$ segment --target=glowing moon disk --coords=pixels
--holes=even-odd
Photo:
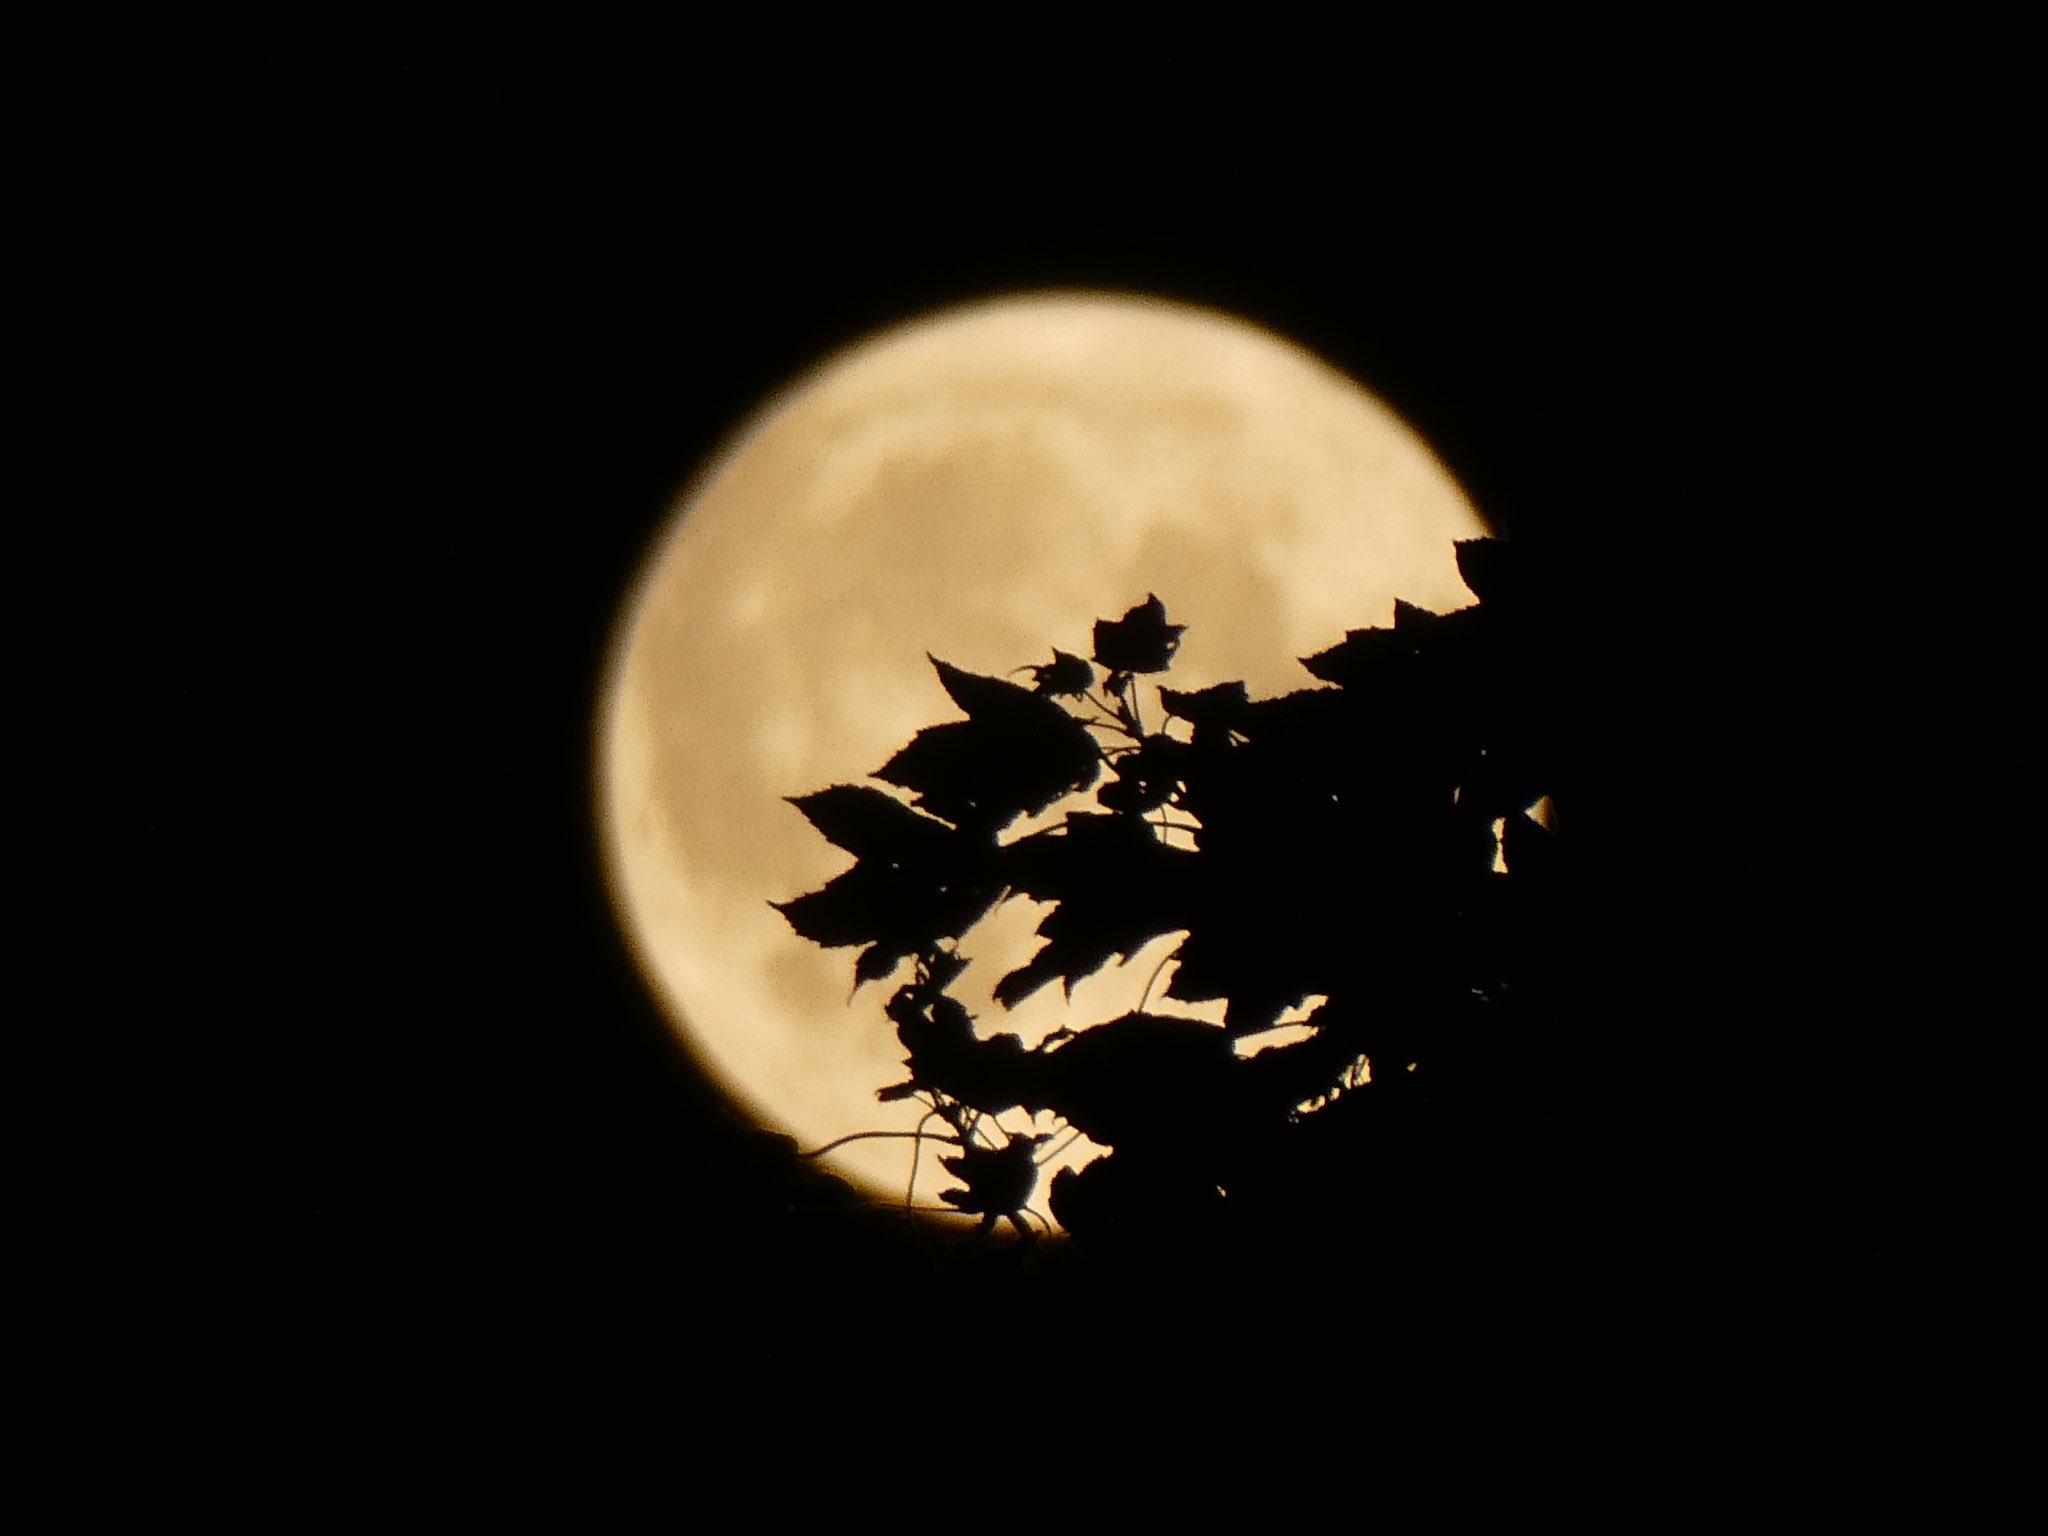
[[[1456,574],[1451,541],[1486,532],[1475,510],[1423,441],[1356,383],[1271,333],[1216,313],[1126,296],[1044,295],[995,301],[926,318],[855,344],[766,404],[684,494],[622,614],[598,721],[597,797],[603,849],[622,926],[681,1038],[738,1102],[809,1146],[861,1129],[910,1128],[919,1106],[876,1104],[874,1090],[899,1078],[902,1050],[880,1011],[889,983],[849,999],[853,950],[822,951],[796,936],[768,903],[814,889],[849,863],[780,798],[867,777],[919,728],[957,717],[924,656],[994,675],[1090,646],[1091,625],[1157,593],[1187,633],[1167,682],[1184,689],[1242,677],[1256,696],[1314,685],[1294,659],[1336,643],[1346,629],[1387,622],[1395,595],[1441,610],[1473,601]],[[982,1025],[1035,1039],[1058,1023],[1092,1024],[1136,1005],[1168,942],[1077,987],[1071,1011],[1052,987],[1009,1016],[986,997],[998,974],[1032,948],[1037,911],[1009,902],[959,991]],[[901,1198],[910,1144],[867,1140],[836,1154],[842,1173]],[[925,1197],[940,1185],[926,1158]]]

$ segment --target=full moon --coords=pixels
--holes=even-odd
[[[1488,530],[1425,442],[1359,384],[1278,335],[1220,313],[1126,295],[1048,294],[1004,298],[929,316],[853,343],[763,404],[683,492],[623,605],[597,715],[595,782],[600,843],[620,921],[639,964],[686,1049],[756,1119],[813,1147],[860,1130],[910,1130],[921,1106],[877,1103],[876,1089],[901,1079],[903,1051],[881,1010],[891,982],[852,991],[852,949],[822,951],[796,935],[769,903],[814,890],[849,864],[783,798],[863,781],[920,728],[957,717],[926,656],[996,676],[1090,646],[1091,625],[1157,595],[1186,634],[1166,683],[1185,690],[1242,678],[1256,697],[1315,685],[1296,660],[1389,618],[1394,597],[1444,611],[1473,601],[1455,570],[1453,542]],[[1041,910],[1007,901],[962,947],[976,962],[956,989],[984,1034],[1013,1030],[1030,1043],[1063,1023],[1079,1028],[1141,1005],[1171,939],[1078,985],[1070,1001],[1049,987],[1009,1014],[988,996],[995,979],[1030,951]],[[905,1198],[912,1143],[870,1138],[829,1154],[839,1172],[876,1193]],[[916,1188],[925,1204],[946,1181],[927,1150]]]

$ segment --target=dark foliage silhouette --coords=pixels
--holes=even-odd
[[[1023,1231],[1044,1135],[1010,1133],[1000,1116],[1049,1113],[1108,1152],[1052,1180],[1050,1209],[1079,1240],[1140,1237],[1194,1221],[1282,1216],[1333,1195],[1370,1187],[1374,1209],[1390,1209],[1400,1183],[1442,1179],[1425,1167],[1446,1123],[1488,1113],[1505,1078],[1528,1068],[1528,996],[1537,991],[1569,865],[1557,824],[1556,741],[1527,679],[1548,665],[1518,549],[1482,538],[1457,545],[1458,568],[1480,603],[1444,614],[1397,602],[1392,627],[1360,629],[1302,663],[1320,686],[1254,701],[1241,681],[1141,700],[1140,680],[1169,670],[1183,632],[1156,596],[1094,627],[1092,661],[1058,649],[1021,684],[931,661],[964,719],[923,729],[874,776],[910,794],[908,804],[877,786],[836,785],[791,801],[854,865],[819,890],[776,905],[799,935],[824,947],[857,947],[856,985],[910,972],[884,1005],[906,1054],[906,1077],[878,1097],[922,1102],[960,1151],[942,1164],[964,1184],[940,1197],[991,1225],[1006,1215]],[[1064,989],[1175,934],[1164,1001],[1223,1004],[1222,1023],[1164,1010],[1077,1023],[1028,1048],[1016,1033],[985,1031],[951,991],[966,966],[957,941],[1012,895],[1050,904],[1036,953],[993,985],[1005,1010],[1056,982]],[[1012,826],[1065,804],[1064,817],[1018,835]]]

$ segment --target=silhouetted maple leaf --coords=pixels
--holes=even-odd
[[[958,937],[982,917],[999,897],[1001,887],[971,873],[947,872],[936,866],[902,867],[866,859],[817,890],[785,902],[771,903],[800,935],[826,948],[869,943],[877,948],[857,962],[857,982],[885,975],[903,957],[933,949],[939,939]]]
[[[1153,673],[1168,669],[1186,626],[1167,624],[1165,607],[1155,595],[1149,595],[1146,603],[1129,609],[1121,619],[1114,621],[1097,620],[1093,628],[1093,652],[1095,661],[1114,673],[1130,674]]]
[[[1046,941],[1025,964],[1000,977],[993,991],[994,999],[1005,1008],[1013,1008],[1052,981],[1061,980],[1069,997],[1075,983],[1097,972],[1114,959],[1129,957],[1144,941],[1125,946],[1097,931],[1086,908],[1076,907],[1067,918],[1060,914],[1068,909],[1064,905],[1044,918],[1036,930]]]
[[[876,908],[893,893],[869,871],[858,865],[829,881],[823,888],[783,902],[770,902],[799,935],[823,947],[832,948],[872,942],[889,919]]]
[[[1030,667],[1036,691],[1051,696],[1076,696],[1086,693],[1095,682],[1093,669],[1087,660],[1055,648],[1053,661],[1046,665]]]
[[[1034,1090],[1045,1102],[1026,1101],[1026,1108],[1055,1109],[1092,1139],[1106,1146],[1123,1147],[1135,1142],[1182,1146],[1224,1133],[1236,1117],[1232,1099],[1239,1063],[1223,1030],[1201,1019],[1134,1012],[1089,1028],[1046,1053]]]
[[[910,952],[877,942],[863,950],[856,960],[854,975],[856,986],[885,978],[897,969]]]
[[[998,851],[997,865],[1005,884],[1015,891],[1043,901],[1060,902],[1082,894],[1106,878],[1115,880],[1130,897],[1156,902],[1191,871],[1193,854],[1161,844],[1144,823],[1117,816],[1072,811],[1057,825],[1015,840]]]
[[[1127,958],[1155,937],[1181,927],[1192,853],[1162,845],[1141,820],[1125,816],[1070,813],[1062,825],[1022,838],[1002,850],[1000,864],[1007,885],[1016,892],[1056,904],[1036,929],[1047,941],[1031,959],[999,980],[994,995],[1003,1006],[1012,1007],[1054,979],[1064,980],[1068,988],[1116,958]]]
[[[1302,665],[1317,678],[1340,686],[1367,688],[1384,679],[1401,658],[1411,652],[1411,646],[1391,629],[1366,628],[1349,630],[1339,644],[1300,660]]]
[[[1246,686],[1242,681],[1232,681],[1193,691],[1182,691],[1161,687],[1158,696],[1168,714],[1188,720],[1198,728],[1230,729],[1242,719],[1249,701]]]
[[[830,843],[863,859],[874,858],[889,862],[912,860],[926,862],[942,857],[954,830],[940,821],[921,815],[885,792],[868,786],[836,785],[802,797],[786,797]]]
[[[995,1114],[1016,1107],[1033,1092],[1029,1074],[1037,1059],[1025,1050],[1018,1035],[1003,1032],[983,1042],[975,1033],[971,1016],[956,999],[941,995],[921,1002],[915,989],[905,988],[891,998],[887,1011],[908,1054],[912,1080],[981,1110]]]
[[[1439,629],[1446,615],[1397,598],[1393,602],[1394,620],[1394,629],[1396,633],[1424,632]]]
[[[984,781],[988,768],[1001,765],[992,756],[986,735],[977,732],[972,721],[959,721],[918,730],[910,742],[874,772],[875,777],[913,791],[915,805],[960,827],[993,819],[995,798]],[[984,815],[984,803],[992,808]]]
[[[1477,538],[1454,542],[1455,559],[1461,578],[1481,602],[1495,604],[1496,608],[1513,602],[1518,595],[1522,566],[1519,550],[1499,539]]]
[[[1037,694],[1005,679],[976,674],[927,654],[949,696],[969,717],[1006,724],[1021,720],[1037,721],[1048,718],[1048,710],[1062,718],[1069,718]]]
[[[977,675],[932,658],[944,687],[970,718],[925,729],[874,773],[876,777],[914,791],[916,807],[966,830],[991,834],[1018,816],[1038,813],[1065,794],[1087,787],[1099,770],[1101,753],[1083,725],[1050,698],[1001,679]]]
[[[1180,1002],[1227,1000],[1225,1027],[1232,1036],[1257,1033],[1271,1027],[1279,1014],[1337,983],[1337,973],[1357,952],[1329,954],[1326,933],[1317,931],[1296,910],[1300,898],[1291,893],[1272,899],[1266,920],[1243,920],[1223,911],[1205,921],[1198,917],[1172,957],[1174,966],[1163,995]],[[1343,910],[1332,901],[1330,929],[1354,929],[1354,919],[1337,915]]]

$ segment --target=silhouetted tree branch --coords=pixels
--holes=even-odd
[[[1353,1178],[1322,1166],[1340,1145],[1359,1157],[1414,1138],[1449,1086],[1513,1034],[1517,1003],[1539,974],[1569,857],[1557,826],[1557,745],[1530,679],[1547,665],[1521,560],[1498,540],[1459,543],[1458,568],[1481,602],[1443,615],[1397,602],[1392,627],[1359,629],[1302,663],[1321,686],[1254,701],[1241,681],[1186,692],[1160,686],[1148,711],[1138,681],[1168,671],[1183,633],[1156,597],[1094,627],[1092,661],[1058,649],[1021,684],[931,661],[964,719],[923,729],[874,774],[910,800],[871,786],[835,785],[791,802],[856,864],[819,890],[776,905],[798,934],[824,947],[857,947],[856,984],[912,972],[884,1004],[906,1053],[907,1077],[879,1097],[923,1101],[963,1151],[943,1163],[965,1183],[941,1196],[964,1210],[1018,1222],[1035,1185],[1034,1151],[1049,1138],[989,1129],[1007,1111],[1049,1112],[1109,1152],[1052,1182],[1051,1210],[1080,1239],[1144,1230]],[[1224,1003],[1223,1022],[1145,1010],[1061,1029],[1033,1048],[1011,1032],[984,1033],[951,989],[965,966],[957,940],[1013,896],[1049,903],[1036,953],[995,983],[994,1000],[1007,1010],[1057,981],[1065,990],[1162,936],[1179,934],[1165,1000]],[[1314,999],[1299,1039],[1254,1050],[1287,1014]],[[1066,804],[1060,822],[1006,838],[1014,822]]]

